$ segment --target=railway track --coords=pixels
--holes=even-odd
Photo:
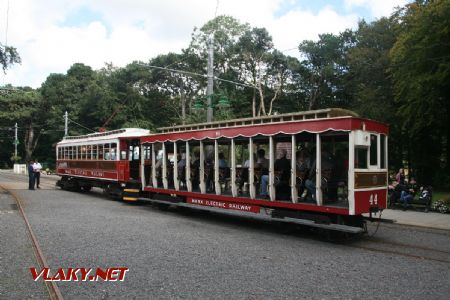
[[[344,244],[345,246],[372,252],[387,254],[421,260],[431,261],[450,264],[450,253],[449,249],[440,248],[425,246],[419,243],[407,242],[403,242],[392,240],[391,237],[366,236],[362,238],[363,239],[350,241]],[[440,236],[450,237],[450,231],[440,229],[424,228],[416,226],[410,226],[399,224],[380,224],[380,232],[384,229],[403,231],[401,232],[407,231],[415,235],[422,234],[435,235],[439,240]]]
[[[23,207],[22,200],[15,192],[7,188],[0,184],[0,191],[10,194],[15,201],[25,224],[26,230],[29,236],[34,252],[37,262],[41,269],[46,268],[50,268],[38,242],[27,216]],[[45,285],[49,294],[49,297],[54,300],[62,300],[63,297],[57,285],[54,281],[45,281]]]
[[[435,248],[413,243],[405,243],[391,240],[377,236],[371,237],[365,237],[357,240],[343,241],[338,241],[336,242],[346,247],[358,249],[366,251],[398,256],[414,259],[438,262],[448,264],[450,264],[450,251],[442,249]],[[391,230],[395,230],[408,231],[414,233],[424,233],[449,237],[450,235],[450,231],[443,230],[401,225],[399,224],[381,224],[380,230],[386,229]],[[0,173],[1,176],[11,180],[17,181],[18,180],[26,182],[28,181],[28,177],[23,175]],[[41,180],[41,185],[46,188],[51,189],[55,189],[55,183],[53,180],[43,177]]]

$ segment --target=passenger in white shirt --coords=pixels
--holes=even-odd
[[[35,177],[36,185],[38,189],[40,189],[40,185],[39,187],[40,181],[40,174],[42,167],[42,166],[38,161],[37,159],[36,159],[33,165],[32,165]]]

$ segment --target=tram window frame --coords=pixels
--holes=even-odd
[[[370,138],[369,157],[369,166],[373,168],[378,166],[378,135],[376,134],[370,134]]]
[[[387,138],[386,140],[386,135],[382,134],[380,134],[380,169],[386,169],[387,164],[386,159],[386,152],[387,154],[386,147],[387,142],[386,144]]]
[[[86,158],[87,160],[91,160],[92,158],[92,147],[91,145],[87,145],[86,148]]]
[[[81,147],[81,152],[80,159],[83,160],[86,158],[86,147],[87,146],[83,145]]]
[[[81,159],[81,147],[79,144],[77,147],[77,159]]]
[[[117,143],[111,143],[110,146],[110,160],[114,160],[113,161],[117,160]]]
[[[103,144],[99,144],[97,145],[98,149],[98,160],[103,160]]]
[[[57,159],[59,160],[61,157],[61,147],[58,147],[57,150]]]
[[[68,149],[68,159],[71,160],[72,160],[72,146],[69,146]]]
[[[134,146],[130,145],[128,147],[128,155],[127,157],[128,161],[132,161],[133,159],[133,147]]]
[[[110,144],[106,143],[108,144],[104,144],[103,151],[104,155],[103,153],[103,159],[106,160],[110,160]]]
[[[140,152],[140,147],[136,145],[136,146],[133,147],[133,160],[139,160]]]
[[[67,159],[67,147],[64,147],[64,159]]]
[[[92,145],[92,158],[93,160],[97,160],[97,145],[95,144],[96,145]]]
[[[354,169],[368,169],[369,165],[369,150],[368,148],[370,147],[362,146],[355,146]],[[363,160],[358,159],[360,156],[358,152],[359,151],[364,151],[365,155],[365,159]],[[364,162],[364,165],[363,165],[359,162]]]

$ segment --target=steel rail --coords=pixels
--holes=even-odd
[[[41,268],[50,268],[43,253],[39,245],[38,241],[25,212],[22,203],[21,198],[14,192],[10,189],[6,187],[2,184],[0,184],[0,189],[6,191],[13,197],[17,204],[19,210],[24,220],[27,230],[29,236],[31,240],[37,262]],[[64,299],[57,285],[54,281],[45,281],[45,285],[49,293],[50,299],[60,300]]]

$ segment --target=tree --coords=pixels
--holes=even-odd
[[[450,113],[450,62],[449,58],[450,48],[450,2],[446,0],[431,0],[429,1],[416,1],[397,11],[395,16],[398,20],[398,25],[399,36],[390,53],[392,61],[391,72],[394,83],[394,90],[398,108],[398,115],[401,120],[403,129],[411,143],[411,159],[414,163],[420,179],[428,180],[435,176],[448,186],[449,176],[442,176],[442,174],[450,174],[450,122],[448,117]]]
[[[308,109],[317,109],[321,107],[338,106],[345,106],[349,99],[345,92],[343,80],[346,72],[346,64],[345,60],[347,52],[350,46],[345,40],[343,35],[321,34],[317,42],[309,40],[301,42],[298,49],[306,58],[301,62],[304,66],[307,72],[305,75],[307,78],[305,89],[307,90],[308,100]]]
[[[42,132],[42,124],[39,123],[42,121],[42,100],[38,92],[30,88],[17,88],[14,92],[0,95],[0,118],[3,122],[11,124],[18,123],[24,135],[24,141],[23,145],[25,153],[25,161],[30,160],[35,149]]]
[[[18,52],[17,52],[16,48],[10,46],[6,46],[0,43],[0,65],[1,65],[4,72],[5,72],[8,67],[16,63],[21,63],[21,59]]]
[[[406,147],[407,140],[402,133],[401,125],[398,123],[397,108],[394,97],[392,77],[389,72],[389,68],[391,63],[389,53],[396,40],[396,31],[397,21],[393,18],[381,18],[369,24],[363,20],[359,22],[358,29],[354,31],[349,30],[341,34],[350,46],[346,56],[347,71],[344,75],[344,87],[346,91],[346,95],[350,96],[351,105],[352,109],[359,113],[361,116],[390,124],[390,140],[389,155],[390,165],[398,169],[402,164],[402,154]]]

